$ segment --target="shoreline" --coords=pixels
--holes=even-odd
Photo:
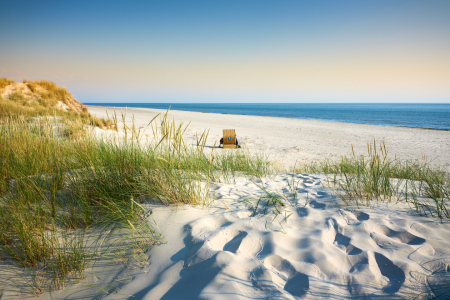
[[[424,155],[429,162],[450,171],[450,131],[398,126],[364,124],[317,120],[311,120],[265,116],[223,114],[170,110],[169,116],[179,122],[191,122],[185,135],[185,139],[190,143],[195,143],[196,133],[200,134],[206,129],[211,129],[206,144],[211,147],[221,139],[223,129],[235,128],[239,143],[252,152],[263,153],[286,168],[313,160],[340,159],[342,155],[352,155],[352,144],[357,155],[367,155],[367,144],[376,140],[377,144],[384,141],[392,159],[397,155],[400,160],[421,161]],[[155,115],[167,111],[160,109],[127,107],[127,117],[130,121],[133,114],[137,127],[146,126],[149,120]],[[106,109],[111,117],[114,107],[104,106],[87,106],[90,112],[100,117],[107,118]],[[116,107],[116,111],[119,115],[126,107]]]
[[[195,112],[209,114],[222,114],[229,115],[246,116],[267,117],[271,117],[289,119],[307,120],[331,122],[367,125],[386,126],[408,128],[415,128],[420,129],[431,130],[450,131],[450,128],[443,128],[423,127],[407,126],[387,124],[375,124],[363,122],[353,122],[343,121],[331,119],[322,119],[319,117],[310,117],[312,118],[278,116],[250,114],[240,113],[213,112],[201,111],[195,111],[178,109],[174,109],[170,108],[170,111],[191,112]],[[142,107],[134,106],[117,106],[105,105],[91,104],[87,103],[89,104],[84,104],[85,106],[98,107],[120,108],[122,109],[129,108],[127,109],[134,108],[155,109],[166,110],[161,108]],[[123,103],[116,103],[119,104],[125,104]],[[436,104],[441,104],[439,103],[433,103]],[[222,102],[218,104],[223,104]],[[168,106],[171,107],[171,105]]]

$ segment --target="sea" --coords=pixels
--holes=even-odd
[[[115,107],[133,107],[144,108],[165,109],[188,111],[211,113],[246,115],[267,116],[300,119],[329,121],[353,123],[423,128],[442,130],[450,130],[450,103],[439,104],[395,103],[84,103],[87,105],[95,105]]]

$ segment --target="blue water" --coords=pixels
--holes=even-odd
[[[267,116],[302,119],[308,119],[367,124],[412,127],[450,130],[450,104],[396,104],[392,103],[386,104],[373,103],[367,104],[357,104],[339,103],[329,104],[323,103],[319,104],[307,103],[267,103],[263,104],[251,103],[176,103],[172,104],[166,103],[84,103],[90,105],[95,105],[119,107],[135,107],[146,108],[167,109],[170,105],[172,110],[192,111],[199,112]]]

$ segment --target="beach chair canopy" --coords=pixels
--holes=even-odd
[[[224,129],[223,132],[223,148],[236,148],[236,138],[235,129]]]

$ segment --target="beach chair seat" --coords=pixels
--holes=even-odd
[[[235,129],[224,129],[223,132],[223,148],[236,148],[236,138]]]

